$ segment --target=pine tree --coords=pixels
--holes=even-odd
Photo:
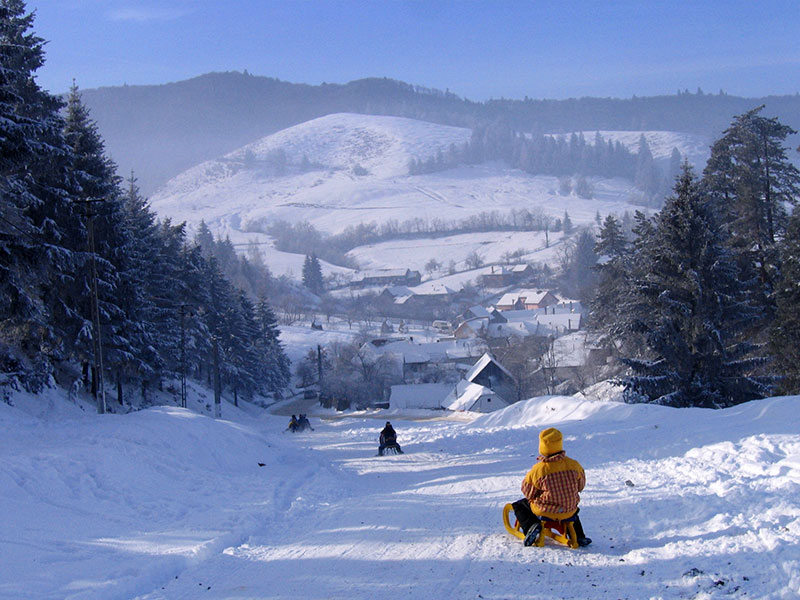
[[[655,194],[659,186],[658,175],[649,145],[643,133],[640,137],[637,158],[636,171],[634,181],[637,187],[649,195]]]
[[[61,243],[65,218],[71,210],[66,198],[64,172],[70,155],[61,133],[63,122],[59,114],[63,102],[39,88],[33,75],[44,63],[44,41],[31,32],[34,15],[27,12],[22,0],[0,0],[0,341],[0,382],[19,382],[29,389],[37,390],[45,383],[50,371],[50,357],[58,357],[60,350],[43,295],[60,277],[68,277],[74,257]]]
[[[225,354],[228,358],[225,373],[226,382],[233,392],[234,396],[234,403],[237,407],[240,393],[246,399],[250,400],[257,391],[264,387],[260,379],[261,370],[260,357],[257,346],[258,332],[253,306],[244,293],[240,289],[235,303],[227,315],[226,334],[224,340]]]
[[[781,391],[788,394],[800,394],[800,289],[797,284],[800,279],[800,215],[794,213],[789,222],[785,236],[780,244],[782,264],[781,276],[776,287],[776,316],[770,330],[770,349],[778,372],[782,377],[780,384]]]
[[[786,137],[797,132],[775,119],[760,116],[761,106],[735,118],[722,137],[713,144],[710,157],[704,172],[703,183],[714,201],[716,211],[731,235],[730,242],[740,258],[740,265],[746,277],[752,277],[756,285],[751,288],[758,297],[757,302],[767,308],[766,316],[771,315],[773,307],[770,299],[776,279],[781,275],[776,242],[784,230],[787,218],[786,204],[796,205],[800,197],[800,171],[788,161],[784,144]]]
[[[319,295],[324,292],[324,283],[320,263],[318,258],[314,254],[306,256],[302,271],[302,277],[303,285],[313,293]]]
[[[567,211],[565,211],[564,216],[562,222],[562,228],[565,235],[570,235],[573,230],[573,225]]]
[[[61,290],[69,305],[63,306],[64,312],[60,322],[77,358],[92,361],[92,392],[98,394],[97,383],[105,373],[98,372],[104,359],[100,347],[102,337],[106,337],[108,366],[118,367],[136,354],[124,332],[132,329],[128,317],[119,305],[125,301],[117,295],[117,284],[129,242],[126,236],[119,183],[115,165],[106,155],[102,138],[81,99],[77,86],[73,85],[67,103],[64,136],[72,153],[72,172],[71,200],[80,206],[86,216],[88,241],[73,235],[68,242],[77,255],[84,258],[77,271],[73,285]]]
[[[594,251],[595,245],[595,236],[589,229],[582,229],[568,247],[562,259],[562,289],[569,297],[578,299],[582,302],[588,304],[595,293],[596,274],[595,267],[598,258]]]
[[[174,354],[177,345],[178,325],[178,313],[175,307],[181,303],[176,288],[180,283],[176,263],[170,260],[165,247],[165,241],[154,214],[150,209],[146,199],[141,196],[135,178],[132,173],[127,182],[128,186],[123,198],[123,210],[126,247],[123,249],[124,261],[120,268],[118,290],[121,306],[127,316],[125,336],[130,340],[131,352],[122,358],[117,365],[117,379],[120,392],[123,379],[149,379],[161,376],[171,367],[174,373],[175,365],[170,359]]]
[[[614,329],[620,320],[619,308],[622,304],[622,295],[626,285],[629,272],[630,262],[629,245],[623,234],[620,224],[614,216],[608,215],[603,223],[598,236],[594,251],[602,259],[595,267],[598,274],[598,282],[596,292],[591,304],[591,311],[589,317],[590,328],[608,333],[613,340],[616,336]]]
[[[769,379],[752,375],[753,370],[764,361],[748,357],[756,349],[753,343],[740,341],[738,335],[755,315],[741,286],[734,257],[725,247],[720,228],[689,167],[685,164],[683,173],[676,184],[674,196],[668,199],[651,232],[652,239],[641,245],[647,270],[638,274],[621,309],[632,314],[627,333],[644,341],[644,352],[641,356],[622,359],[634,372],[621,380],[627,389],[651,402],[675,406],[725,407],[765,395],[770,391]]]
[[[255,306],[255,319],[258,330],[258,336],[257,347],[262,358],[262,365],[261,380],[269,392],[275,395],[279,395],[283,389],[287,386],[291,379],[290,362],[279,339],[280,333],[275,315],[268,302],[263,296]]]
[[[207,258],[214,253],[215,241],[213,235],[204,220],[201,220],[195,238],[195,243],[199,245],[202,251],[203,256]]]

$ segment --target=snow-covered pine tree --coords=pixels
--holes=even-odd
[[[239,289],[233,310],[227,313],[226,334],[224,340],[225,354],[228,358],[225,370],[225,379],[234,396],[234,403],[237,407],[240,393],[245,399],[251,399],[255,393],[263,387],[259,379],[261,368],[260,358],[257,347],[258,333],[253,304],[249,301],[244,292]]]
[[[657,217],[650,241],[640,245],[647,271],[640,271],[632,282],[627,298],[621,309],[629,312],[628,332],[644,342],[643,356],[623,358],[624,362],[634,373],[621,379],[627,389],[650,402],[674,406],[724,407],[767,395],[770,390],[771,379],[752,374],[764,360],[751,357],[756,345],[739,339],[738,334],[752,321],[756,309],[749,304],[747,294],[740,281],[734,256],[725,246],[720,228],[689,167],[686,163],[674,191]]]
[[[262,367],[262,373],[261,377],[269,393],[278,394],[288,385],[291,378],[290,362],[279,339],[280,333],[276,317],[266,298],[262,297],[255,306],[255,317],[259,335],[257,345],[261,355]]]
[[[595,267],[598,274],[598,281],[595,295],[590,304],[589,326],[594,330],[603,332],[608,335],[610,341],[615,341],[617,337],[616,328],[621,316],[619,312],[630,268],[629,244],[624,235],[619,221],[612,215],[608,215],[604,221],[598,235],[594,251],[601,259]]]
[[[703,185],[713,200],[719,217],[730,233],[730,244],[737,253],[744,276],[753,280],[752,292],[756,301],[765,307],[764,316],[770,318],[774,312],[772,294],[776,280],[780,275],[780,266],[776,243],[785,228],[787,217],[786,205],[796,205],[800,199],[800,172],[787,158],[784,142],[789,135],[796,133],[792,128],[782,124],[775,118],[765,118],[760,115],[762,106],[736,117],[720,139],[712,145],[710,157],[703,174]]]
[[[215,241],[213,235],[204,220],[201,220],[195,238],[195,243],[199,245],[202,251],[203,256],[207,258],[213,254]]]
[[[185,228],[183,224],[175,226],[168,220],[161,224],[161,233],[166,261],[177,274],[176,281],[180,283],[174,286],[169,295],[173,300],[173,306],[178,312],[178,320],[177,343],[174,349],[170,363],[175,373],[180,373],[185,369],[187,373],[194,373],[201,378],[212,354],[211,337],[206,321],[207,307],[209,303],[209,292],[206,275],[207,265],[200,246],[196,244],[186,244]]]
[[[125,235],[124,261],[120,268],[118,291],[121,305],[127,317],[125,335],[130,340],[131,350],[130,354],[123,356],[116,366],[118,397],[122,395],[122,382],[132,380],[154,379],[163,375],[177,346],[179,297],[174,288],[180,283],[176,264],[168,260],[161,231],[154,214],[149,207],[146,199],[141,196],[135,177],[131,174],[122,198]]]
[[[34,74],[44,63],[44,41],[30,31],[33,25],[34,15],[27,12],[23,0],[0,0],[0,341],[0,382],[19,383],[32,390],[39,390],[46,382],[50,372],[50,358],[60,355],[59,340],[52,330],[53,322],[48,313],[43,293],[72,271],[73,255],[62,246],[63,227],[67,227],[70,208],[66,197],[63,165],[69,160],[69,153],[62,136],[63,121],[58,114],[64,103],[37,86]]]
[[[74,252],[85,260],[79,262],[73,286],[62,288],[68,301],[61,323],[68,341],[72,340],[75,358],[92,361],[92,392],[97,394],[97,382],[103,374],[96,373],[99,363],[99,342],[104,338],[106,368],[115,369],[136,357],[136,350],[126,335],[136,327],[121,307],[125,300],[118,295],[117,284],[130,242],[124,225],[123,204],[116,167],[105,152],[104,143],[80,96],[77,86],[73,85],[67,103],[64,136],[72,153],[70,199],[79,206],[87,218],[88,238],[71,235],[69,242]],[[92,303],[96,293],[100,332],[94,323]],[[87,240],[94,250],[87,249]]]
[[[222,386],[227,372],[230,357],[223,352],[231,346],[227,341],[231,334],[227,327],[229,313],[235,310],[235,299],[232,287],[222,274],[217,263],[216,258],[212,256],[205,263],[203,271],[204,284],[208,291],[207,301],[203,308],[203,319],[209,333],[211,354],[207,358],[209,372],[214,390],[215,406],[214,414],[216,418],[220,416]]]

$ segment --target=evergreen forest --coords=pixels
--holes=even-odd
[[[65,101],[39,88],[34,75],[44,62],[44,41],[33,33],[33,17],[21,0],[1,0],[0,5],[0,388],[12,386],[35,392],[54,383],[75,391],[85,386],[95,395],[99,413],[131,403],[130,390],[136,390],[136,403],[147,405],[150,391],[180,380],[184,387],[180,397],[185,406],[185,376],[205,377],[214,388],[217,404],[223,387],[235,397],[251,398],[256,394],[279,394],[289,381],[289,362],[278,338],[277,320],[263,289],[269,274],[265,267],[244,258],[230,257],[242,279],[236,286],[225,273],[232,273],[231,265],[220,266],[213,242],[188,238],[184,225],[158,219],[139,190],[134,174],[123,179],[105,152],[104,143],[75,85]],[[106,389],[116,389],[115,397],[106,398]]]
[[[90,389],[101,413],[131,404],[146,405],[153,390],[170,387],[185,406],[185,377],[206,379],[218,406],[223,389],[235,399],[279,394],[290,383],[290,363],[279,339],[278,320],[268,298],[273,281],[258,254],[238,255],[229,240],[215,240],[205,225],[190,239],[184,224],[156,217],[133,174],[121,177],[76,84],[65,99],[48,93],[36,83],[36,72],[44,63],[45,41],[33,32],[34,16],[21,0],[0,0],[0,387],[38,391],[53,383],[71,390]],[[574,133],[569,139],[521,132],[510,118],[489,126],[471,119],[475,107],[448,94],[402,87],[405,94],[425,94],[431,107],[462,103],[461,116],[474,125],[472,140],[462,147],[410,162],[410,174],[497,159],[534,174],[624,176],[633,180],[662,209],[653,216],[638,211],[629,224],[612,215],[598,219],[598,231],[580,230],[562,267],[561,290],[590,304],[590,326],[619,359],[614,378],[626,388],[628,400],[678,406],[724,407],[776,393],[800,393],[800,263],[800,213],[792,210],[800,199],[800,174],[789,158],[791,140],[797,132],[759,106],[736,115],[714,143],[708,163],[700,174],[674,156],[668,174],[656,170],[644,136],[636,154],[596,136],[593,145]],[[301,231],[282,225],[285,245],[312,236],[316,249],[307,252],[302,272],[303,293],[324,295],[325,287],[317,251],[324,250],[315,230]],[[537,221],[537,215],[521,211],[504,219],[489,213],[465,227],[477,230],[550,227]],[[332,244],[338,256],[357,244],[398,233],[398,223],[384,231],[373,225],[340,235]],[[451,230],[452,223],[407,224],[401,230],[407,234]],[[557,227],[573,230],[567,212]],[[504,101],[482,105],[481,112],[508,104]],[[382,86],[397,90],[397,82],[383,81]]]

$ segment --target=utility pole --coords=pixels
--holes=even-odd
[[[98,288],[97,283],[97,274],[93,219],[92,203],[104,202],[104,199],[88,199],[86,200],[75,200],[74,202],[86,205],[88,244],[88,251],[90,256],[91,282],[91,309],[93,325],[93,332],[92,339],[93,343],[94,373],[97,391],[96,396],[98,414],[104,414],[107,409],[105,396],[103,358],[100,325]]]

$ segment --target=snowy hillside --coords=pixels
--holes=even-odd
[[[800,397],[770,398],[719,411],[688,410],[561,397],[533,399],[466,422],[439,418],[426,421],[383,412],[312,416],[313,433],[283,434],[287,418],[240,411],[225,402],[220,422],[183,409],[155,408],[124,416],[90,414],[58,397],[31,399],[17,393],[14,407],[0,402],[0,511],[4,515],[0,548],[0,598],[92,600],[260,599],[485,598],[740,598],[785,599],[800,597],[800,435],[796,419]],[[520,481],[535,459],[538,430],[555,425],[564,432],[566,450],[586,467],[588,484],[582,496],[581,516],[593,545],[576,551],[563,547],[526,548],[501,528],[500,507],[520,497]],[[375,458],[378,432],[386,418],[392,419],[405,455]]]
[[[673,149],[677,150],[701,171],[710,154],[710,140],[700,135],[667,131],[611,131],[601,130],[597,132],[590,131],[576,132],[577,135],[583,135],[588,144],[593,145],[597,133],[606,141],[619,142],[632,153],[638,152],[640,136],[644,135],[654,160],[662,162],[669,162]],[[569,135],[556,136],[569,139]]]
[[[428,158],[470,139],[471,131],[403,118],[345,114],[333,114],[304,123],[271,135],[219,159],[198,165],[173,179],[150,200],[157,214],[196,226],[202,218],[216,235],[227,235],[242,249],[251,241],[268,248],[269,237],[254,232],[277,218],[292,222],[307,221],[322,231],[336,233],[352,225],[414,219],[456,221],[487,211],[497,211],[504,215],[523,208],[559,219],[567,211],[575,224],[592,222],[598,212],[602,215],[636,209],[629,203],[640,195],[631,182],[620,179],[594,179],[594,198],[589,200],[559,195],[557,177],[533,176],[498,163],[461,167],[433,174],[408,176],[408,160]],[[692,160],[705,161],[698,136],[665,132],[646,132],[657,158],[677,148]],[[640,132],[602,132],[605,136],[635,147]]]

